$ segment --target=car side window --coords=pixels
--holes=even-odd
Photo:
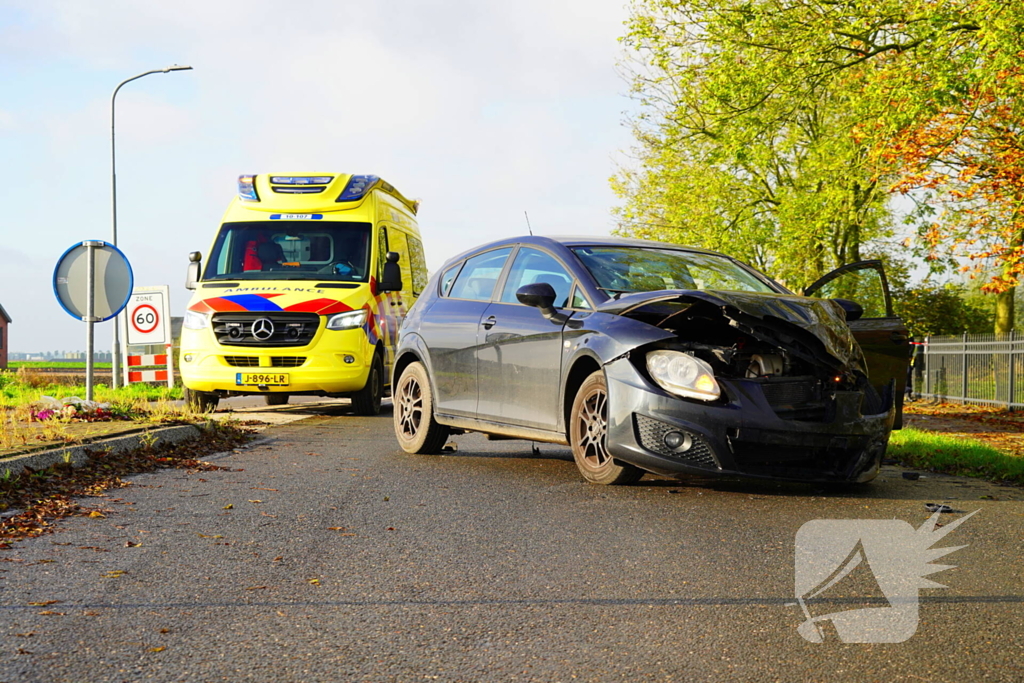
[[[441,276],[440,281],[440,296],[448,296],[451,289],[451,287],[463,264],[461,262],[444,271]]]
[[[578,284],[574,287],[571,304],[571,308],[581,310],[591,310],[591,305],[585,297],[580,286]]]
[[[519,303],[516,294],[517,290],[524,285],[536,283],[546,283],[552,286],[556,294],[554,306],[558,308],[564,308],[568,306],[573,279],[559,261],[545,252],[524,246],[517,254],[504,287],[500,301],[504,303]]]
[[[489,301],[491,297],[506,260],[513,248],[509,247],[486,252],[468,259],[447,294],[451,298],[466,299],[480,301]]]
[[[843,267],[826,276],[813,285],[808,294],[815,297],[829,299],[840,298],[853,301],[861,305],[863,309],[862,319],[881,318],[892,317],[891,309],[886,296],[886,284],[880,266],[851,264],[851,266]]]

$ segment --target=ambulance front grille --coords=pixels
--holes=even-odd
[[[226,346],[259,347],[292,347],[305,346],[312,342],[321,322],[321,316],[314,313],[296,312],[219,312],[212,316],[212,329],[219,343]]]
[[[259,367],[259,358],[255,356],[224,356],[224,359],[227,364],[234,367]]]

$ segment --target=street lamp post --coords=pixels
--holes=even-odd
[[[117,246],[116,154],[115,149],[115,102],[118,91],[125,85],[130,82],[155,73],[168,73],[174,71],[192,70],[191,66],[172,65],[161,69],[147,71],[127,79],[118,84],[111,97],[111,174],[112,206],[112,244]],[[112,387],[117,389],[121,384],[120,320],[120,315],[114,319],[114,328],[112,350]]]

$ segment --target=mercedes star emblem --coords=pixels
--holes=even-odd
[[[259,318],[251,325],[251,332],[254,338],[260,341],[265,341],[273,335],[274,331],[274,326],[271,320],[267,318]]]

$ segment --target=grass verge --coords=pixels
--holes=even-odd
[[[99,450],[90,453],[89,461],[78,468],[64,463],[37,472],[26,467],[22,473],[0,478],[0,511],[15,509],[21,511],[0,522],[0,549],[8,549],[12,541],[38,536],[53,530],[53,521],[70,516],[105,517],[103,505],[92,506],[82,505],[74,499],[86,497],[103,498],[107,490],[119,488],[129,485],[120,478],[127,475],[167,468],[201,471],[230,469],[202,461],[201,457],[233,449],[252,438],[252,431],[228,422],[214,422],[201,439],[153,447],[147,447],[116,454]]]
[[[904,428],[891,434],[887,456],[896,459],[903,465],[942,473],[988,479],[996,482],[1024,485],[1024,459],[1006,455],[994,448],[974,439],[908,428]]]

